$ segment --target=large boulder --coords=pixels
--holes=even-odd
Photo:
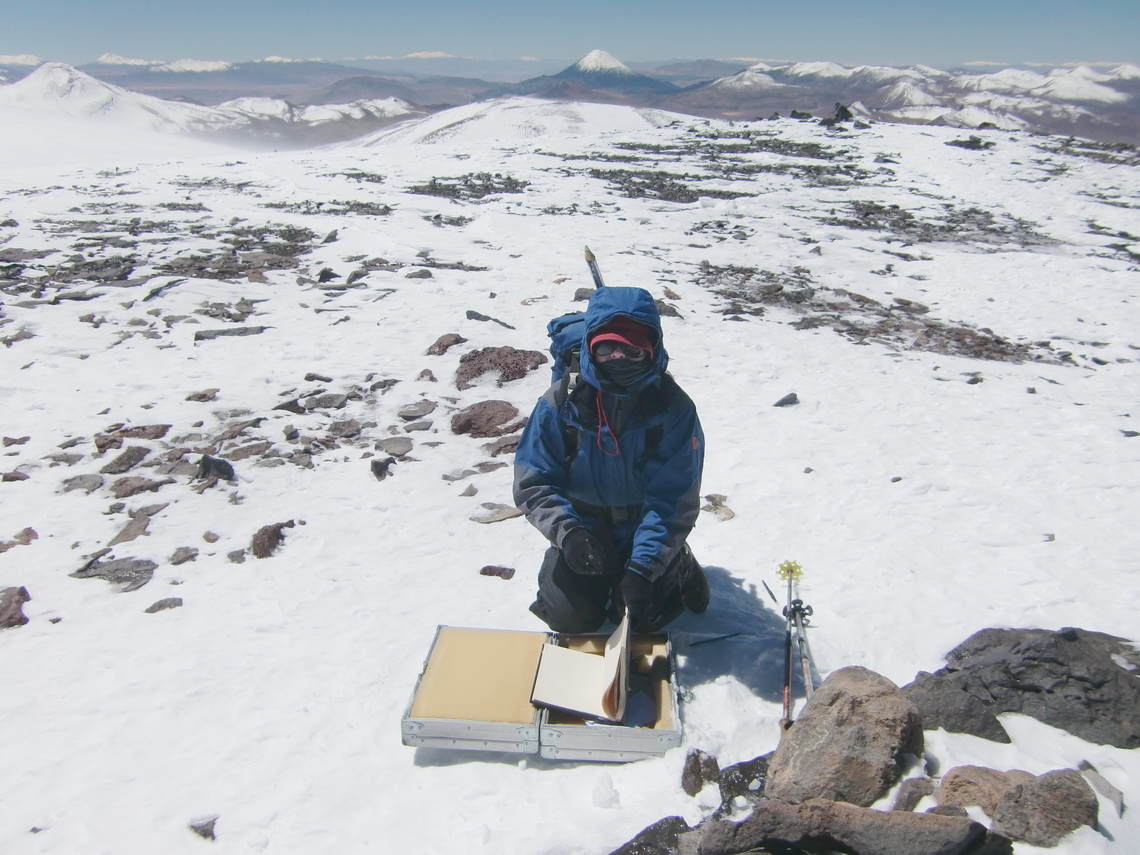
[[[1140,748],[1140,669],[1140,656],[1127,641],[1107,634],[1071,628],[1055,631],[1032,629],[988,629],[976,633],[947,655],[948,665],[932,676],[977,698],[994,713],[1020,712],[1089,741],[1124,748]]]
[[[785,732],[770,765],[764,795],[796,803],[819,797],[868,807],[885,794],[900,776],[903,755],[921,756],[923,747],[922,724],[917,708],[891,681],[863,667],[848,667],[834,672],[821,684],[789,730]]]
[[[1050,772],[1014,787],[1005,794],[994,810],[992,832],[1014,840],[1024,841],[1035,846],[1050,847],[1057,845],[1064,836],[1084,825],[1096,827],[1098,815],[1098,802],[1095,794],[1078,771],[1071,769]]]
[[[914,702],[920,713],[925,730],[945,729],[950,732],[969,734],[1000,743],[1009,744],[1011,739],[992,710],[983,702],[966,691],[955,682],[939,678],[927,672],[919,672],[914,681],[901,689]]]
[[[683,855],[734,855],[738,853],[799,851],[855,853],[859,855],[963,855],[983,851],[993,854],[1010,850],[999,841],[989,837],[984,826],[967,818],[880,811],[815,798],[797,805],[768,798],[758,804],[747,818],[738,823],[724,820],[707,821],[694,831],[680,833],[677,851]]]
[[[936,800],[940,806],[952,805],[961,807],[978,806],[989,816],[993,817],[996,808],[1006,793],[1015,787],[1035,780],[1035,776],[1025,771],[1015,770],[1004,772],[989,768],[976,766],[960,766],[951,769],[944,775],[937,791]]]

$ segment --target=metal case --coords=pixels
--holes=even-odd
[[[672,647],[666,634],[633,637],[631,655],[631,691],[641,691],[653,698],[655,708],[652,726],[634,727],[593,722],[563,711],[536,708],[529,702],[542,645],[552,642],[600,653],[607,636],[561,636],[548,633],[439,627],[401,723],[402,742],[410,746],[536,754],[549,759],[624,762],[658,756],[681,743],[681,730]]]

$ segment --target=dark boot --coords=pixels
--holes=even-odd
[[[710,599],[710,587],[707,577],[699,563],[690,549],[686,544],[682,561],[680,581],[680,588],[682,601],[686,609],[697,614],[703,613],[707,609]]]

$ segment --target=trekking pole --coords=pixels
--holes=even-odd
[[[810,605],[805,605],[802,600],[797,598],[791,601],[791,611],[795,625],[806,698],[811,699],[814,689],[811,671],[811,657],[806,635],[806,628],[814,611]]]
[[[591,273],[596,288],[602,288],[605,284],[603,279],[595,256],[587,245],[585,248],[585,259]]]
[[[782,707],[782,716],[780,722],[781,731],[788,729],[791,724],[791,650],[792,620],[787,608],[783,612],[785,619],[785,634],[783,680]],[[779,606],[779,602],[771,588],[764,582],[764,586],[776,605]],[[780,577],[783,578],[784,564],[780,564]],[[790,598],[790,581],[789,583],[789,600]]]

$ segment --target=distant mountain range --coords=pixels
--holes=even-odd
[[[928,67],[842,66],[827,62],[753,64],[708,60],[628,66],[598,49],[564,69],[519,80],[496,80],[431,73],[432,68],[459,68],[458,64],[434,66],[434,58],[359,61],[356,65],[275,57],[253,62],[207,62],[188,60],[164,63],[105,55],[78,70],[29,56],[0,57],[0,77],[26,101],[37,97],[62,98],[61,92],[75,90],[90,100],[95,81],[118,90],[111,100],[126,103],[125,92],[152,97],[166,105],[182,104],[187,110],[174,119],[173,107],[150,104],[143,112],[199,132],[241,132],[295,145],[359,135],[409,112],[420,113],[510,95],[647,107],[711,118],[754,119],[795,112],[822,118],[832,116],[840,103],[865,120],[948,125],[965,128],[992,127],[1081,136],[1104,142],[1140,144],[1140,66],[1124,65],[1103,73],[1084,66],[1039,72],[1010,68],[989,73],[943,71]],[[511,77],[530,64],[495,67],[500,76]],[[221,111],[221,117],[192,109]]]

